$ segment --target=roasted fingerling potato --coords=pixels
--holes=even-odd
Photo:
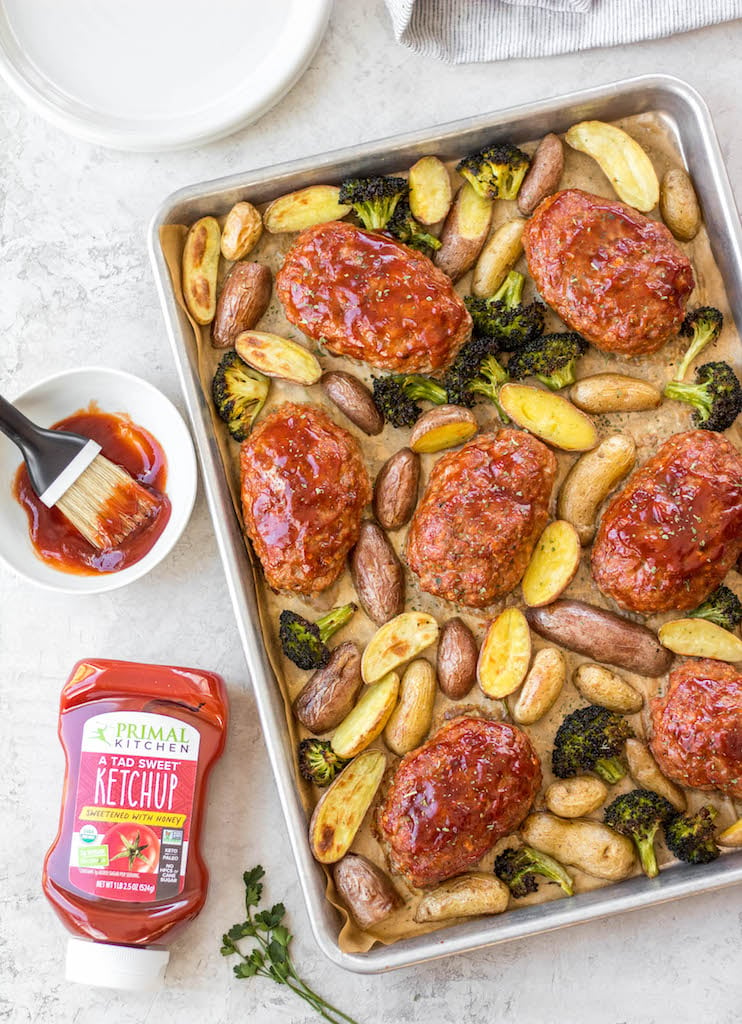
[[[386,534],[376,523],[366,520],[361,524],[359,538],[351,554],[349,563],[351,576],[361,606],[368,616],[376,625],[381,626],[403,612],[405,601],[405,579],[403,567]]]
[[[641,212],[647,213],[657,206],[660,194],[659,182],[650,158],[638,142],[622,129],[614,125],[595,120],[581,122],[571,127],[566,135],[566,142],[575,149],[593,157],[613,186],[618,198]]]
[[[415,453],[432,453],[461,445],[472,438],[478,429],[477,420],[469,410],[460,406],[450,405],[443,405],[425,412],[416,423],[410,435],[410,448]]]
[[[394,753],[401,756],[414,749],[421,744],[427,735],[431,726],[437,686],[435,673],[429,662],[423,659],[419,659],[410,663],[403,675],[400,686],[398,702],[391,714],[384,729],[383,739],[388,748]]]
[[[249,330],[239,334],[235,340],[236,351],[244,361],[267,376],[281,379],[294,383],[307,386],[314,384],[320,379],[322,372],[319,362],[311,352],[293,340],[270,333]]]
[[[598,777],[585,775],[557,781],[549,786],[545,793],[545,805],[552,814],[562,818],[581,818],[598,809],[606,800],[608,793],[607,787]]]
[[[510,894],[507,886],[493,875],[482,872],[472,872],[446,881],[424,895],[415,912],[415,922],[420,923],[448,920],[454,918],[476,916],[487,914],[499,914],[507,909]]]
[[[367,435],[372,436],[380,434],[384,426],[384,419],[375,404],[370,390],[354,375],[341,371],[329,371],[324,373],[320,379],[320,385],[325,394],[346,417]]]
[[[542,200],[557,191],[564,167],[564,154],[563,145],[558,135],[549,132],[541,141],[532,158],[530,165],[517,196],[517,205],[520,213],[524,216],[530,216]]]
[[[710,621],[698,618],[681,618],[664,623],[659,630],[659,639],[663,646],[674,653],[685,657],[708,658],[735,663],[742,662],[742,640],[734,634]]]
[[[587,416],[559,394],[537,387],[509,382],[503,385],[499,393],[499,401],[506,414],[518,425],[554,447],[568,451],[587,451],[594,448],[598,442],[598,435],[594,424]]]
[[[479,298],[488,298],[496,292],[523,252],[522,236],[526,221],[521,217],[506,222],[497,228],[482,249],[474,268],[472,279],[472,293]]]
[[[458,701],[468,694],[476,682],[477,665],[479,654],[478,645],[471,630],[458,616],[446,621],[440,633],[437,655],[437,669],[438,683],[442,692],[451,700]]]
[[[445,218],[451,205],[452,191],[449,173],[445,165],[440,159],[434,156],[428,156],[420,159],[410,168],[408,176],[410,210],[416,220],[425,225],[434,225]]]
[[[512,707],[512,717],[518,724],[527,725],[533,724],[545,715],[555,703],[559,696],[566,680],[566,663],[563,655],[557,648],[549,647],[540,650],[535,654],[532,665]]]
[[[604,824],[590,820],[563,820],[549,813],[537,813],[529,815],[519,829],[523,841],[566,865],[573,866],[597,878],[613,881],[624,879],[632,873],[636,865],[636,859],[633,842],[625,836],[619,834]]]
[[[475,263],[489,234],[493,204],[491,200],[481,197],[467,181],[460,189],[446,219],[440,236],[441,246],[437,251],[434,258],[435,264],[455,282],[471,269]]]
[[[350,712],[363,685],[360,669],[361,653],[355,643],[347,641],[334,647],[327,663],[313,674],[294,700],[293,709],[296,718],[312,733],[320,734],[330,731],[340,724]]]
[[[412,517],[417,501],[420,473],[420,455],[406,447],[396,452],[384,463],[375,480],[373,495],[373,509],[375,517],[385,530],[394,531],[405,525]]]
[[[364,930],[372,928],[382,922],[395,910],[401,906],[403,901],[389,878],[383,870],[363,855],[353,853],[348,853],[334,865],[332,874],[336,889],[358,927]]]
[[[250,202],[242,201],[234,205],[227,215],[222,232],[221,241],[221,251],[224,258],[230,261],[242,260],[257,244],[262,234],[263,228],[262,218],[259,212]]]
[[[257,325],[269,305],[272,288],[272,277],[269,267],[255,262],[243,261],[234,264],[224,281],[218,300],[211,332],[212,345],[216,348],[232,348],[241,332],[250,330]]]
[[[218,222],[214,217],[208,216],[200,219],[193,224],[187,234],[183,250],[181,271],[183,296],[188,310],[198,325],[209,325],[215,316],[217,300],[217,283],[221,234]]]
[[[485,695],[493,699],[501,699],[513,692],[522,684],[528,671],[531,655],[531,639],[528,624],[522,612],[513,606],[504,610],[489,626],[480,650],[477,668],[477,678],[480,688]]]
[[[314,185],[282,196],[270,203],[263,215],[263,223],[266,230],[272,234],[301,231],[312,226],[341,219],[350,213],[351,207],[339,202],[340,187],[327,185]]]
[[[574,577],[580,564],[581,550],[580,539],[573,525],[566,520],[555,520],[548,524],[542,533],[536,545],[521,583],[524,602],[530,606],[539,606],[548,604],[557,599],[569,585]]]
[[[576,670],[573,676],[573,682],[578,690],[588,702],[599,705],[613,711],[623,714],[630,714],[640,711],[644,703],[642,695],[624,679],[604,666],[593,663],[583,663]]]
[[[685,795],[681,789],[664,776],[648,747],[637,738],[628,738],[625,744],[625,753],[630,775],[639,788],[648,789],[664,797],[680,812],[685,812],[687,805],[687,801]]]
[[[665,223],[675,238],[685,242],[691,241],[699,232],[701,221],[701,213],[695,190],[688,174],[682,168],[674,168],[667,171],[662,179],[660,187],[660,212]]]
[[[658,407],[662,401],[661,392],[650,383],[641,379],[621,374],[605,372],[578,379],[570,390],[570,400],[581,410],[590,414],[603,414],[617,412],[641,411]]]
[[[365,683],[370,684],[376,682],[387,673],[410,661],[437,641],[439,629],[436,621],[431,615],[421,612],[412,611],[401,613],[386,623],[376,632],[363,652],[362,661],[362,675]]]
[[[632,469],[636,460],[636,446],[630,437],[618,434],[607,437],[592,451],[580,457],[571,469],[560,489],[557,505],[557,515],[574,526],[582,544],[587,545],[593,540],[597,527],[598,511],[609,494]]]
[[[341,758],[346,759],[353,757],[372,743],[382,732],[396,705],[400,682],[399,677],[395,672],[390,672],[377,682],[364,688],[358,701],[354,707],[333,733],[331,742],[333,751]]]
[[[313,856],[321,863],[330,864],[339,861],[348,851],[377,792],[386,768],[386,758],[383,752],[377,749],[363,751],[339,774],[320,799],[313,812],[309,828],[309,841]]]

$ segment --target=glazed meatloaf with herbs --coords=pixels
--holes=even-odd
[[[626,487],[608,506],[602,518],[592,553],[592,576],[602,592],[630,611],[650,614],[695,608],[720,584],[742,551],[742,456],[726,438],[710,431],[698,430],[673,435],[643,467],[632,475]]]
[[[316,406],[286,403],[264,419],[241,446],[240,456],[242,505],[245,529],[261,562],[268,584],[275,589],[284,589],[306,594],[321,591],[334,582],[343,570],[346,555],[358,539],[362,512],[371,495],[371,487],[358,445],[353,437]]]
[[[562,190],[542,201],[527,224],[522,237],[529,270],[542,297],[568,325],[601,350],[631,356],[655,352],[677,332],[685,316],[685,305],[695,283],[691,264],[666,227],[616,199],[607,199],[576,189]]]
[[[477,864],[498,840],[516,830],[528,813],[541,784],[541,766],[526,732],[513,725],[477,717],[460,717],[446,724],[427,743],[405,756],[396,771],[379,813],[378,824],[382,839],[389,845],[392,865],[417,887],[431,886]]]
[[[369,232],[343,222],[324,223],[303,231],[288,251],[276,279],[276,291],[289,321],[329,351],[384,369],[400,372],[434,373],[447,367],[471,333],[472,319],[448,277],[425,256],[385,235]]]
[[[683,785],[703,790],[716,789],[731,797],[742,800],[742,675],[737,667],[715,660],[704,659],[687,661],[670,674],[667,695],[651,700],[652,734],[651,747],[659,766],[666,775]]]
[[[542,442],[526,432],[506,428],[495,434],[480,435],[457,451],[444,455],[434,466],[425,491],[412,520],[407,543],[407,561],[410,569],[418,575],[422,589],[440,598],[473,607],[484,607],[511,591],[521,579],[537,541],[547,521],[549,501],[557,466],[555,456]]]

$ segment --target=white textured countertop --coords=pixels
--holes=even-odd
[[[312,940],[257,720],[205,502],[200,492],[190,525],[174,552],[147,578],[111,595],[78,599],[42,592],[0,570],[0,750],[0,833],[3,837],[0,873],[0,1021],[141,1024],[154,1020],[190,1024],[308,1022],[317,1018],[287,991],[261,979],[236,981],[218,951],[221,932],[241,915],[241,871],[260,861],[268,868],[268,897],[285,900],[294,936],[293,955],[309,982],[364,1024],[502,1021],[520,1024],[727,1024],[739,1020],[742,892],[737,888],[380,977],[348,975],[326,961]],[[46,374],[84,363],[120,367],[151,380],[183,408],[145,249],[145,229],[165,194],[190,183],[641,73],[666,72],[684,77],[704,94],[714,116],[734,186],[742,171],[739,78],[742,21],[652,43],[528,62],[450,67],[416,58],[395,44],[381,0],[345,0],[337,3],[327,36],[302,83],[258,124],[212,146],[172,155],[129,155],[97,149],[67,137],[29,113],[4,87],[0,88],[3,164],[1,182],[0,391],[10,397]],[[205,850],[213,875],[207,908],[174,945],[166,988],[155,996],[132,996],[68,985],[62,980],[65,933],[40,892],[41,861],[56,828],[63,765],[55,735],[58,692],[73,663],[83,655],[196,665],[221,672],[230,683],[233,717],[227,752],[214,773]]]

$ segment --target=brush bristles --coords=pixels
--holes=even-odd
[[[160,504],[156,498],[129,475],[126,471],[99,454],[61,497],[56,506],[89,543],[100,550],[107,550],[117,547],[133,532],[142,526],[159,510]]]

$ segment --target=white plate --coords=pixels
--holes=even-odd
[[[179,538],[190,517],[196,495],[197,473],[194,449],[187,427],[173,404],[151,384],[124,371],[102,368],[79,368],[45,378],[11,401],[34,422],[45,428],[94,402],[105,412],[124,413],[151,433],[160,444],[167,458],[166,493],[172,503],[171,516],[163,532],[149,552],[133,566],[111,574],[84,576],[66,573],[54,568],[39,558],[30,540],[26,513],[12,495],[12,483],[15,472],[22,459],[18,450],[4,435],[0,434],[0,561],[25,578],[43,587],[65,593],[92,594],[116,589],[142,577],[165,557]]]
[[[287,92],[308,66],[324,34],[333,0],[79,0],[0,0],[0,73],[27,104],[61,128],[94,143],[122,149],[151,151],[169,149],[214,140],[261,116]]]

